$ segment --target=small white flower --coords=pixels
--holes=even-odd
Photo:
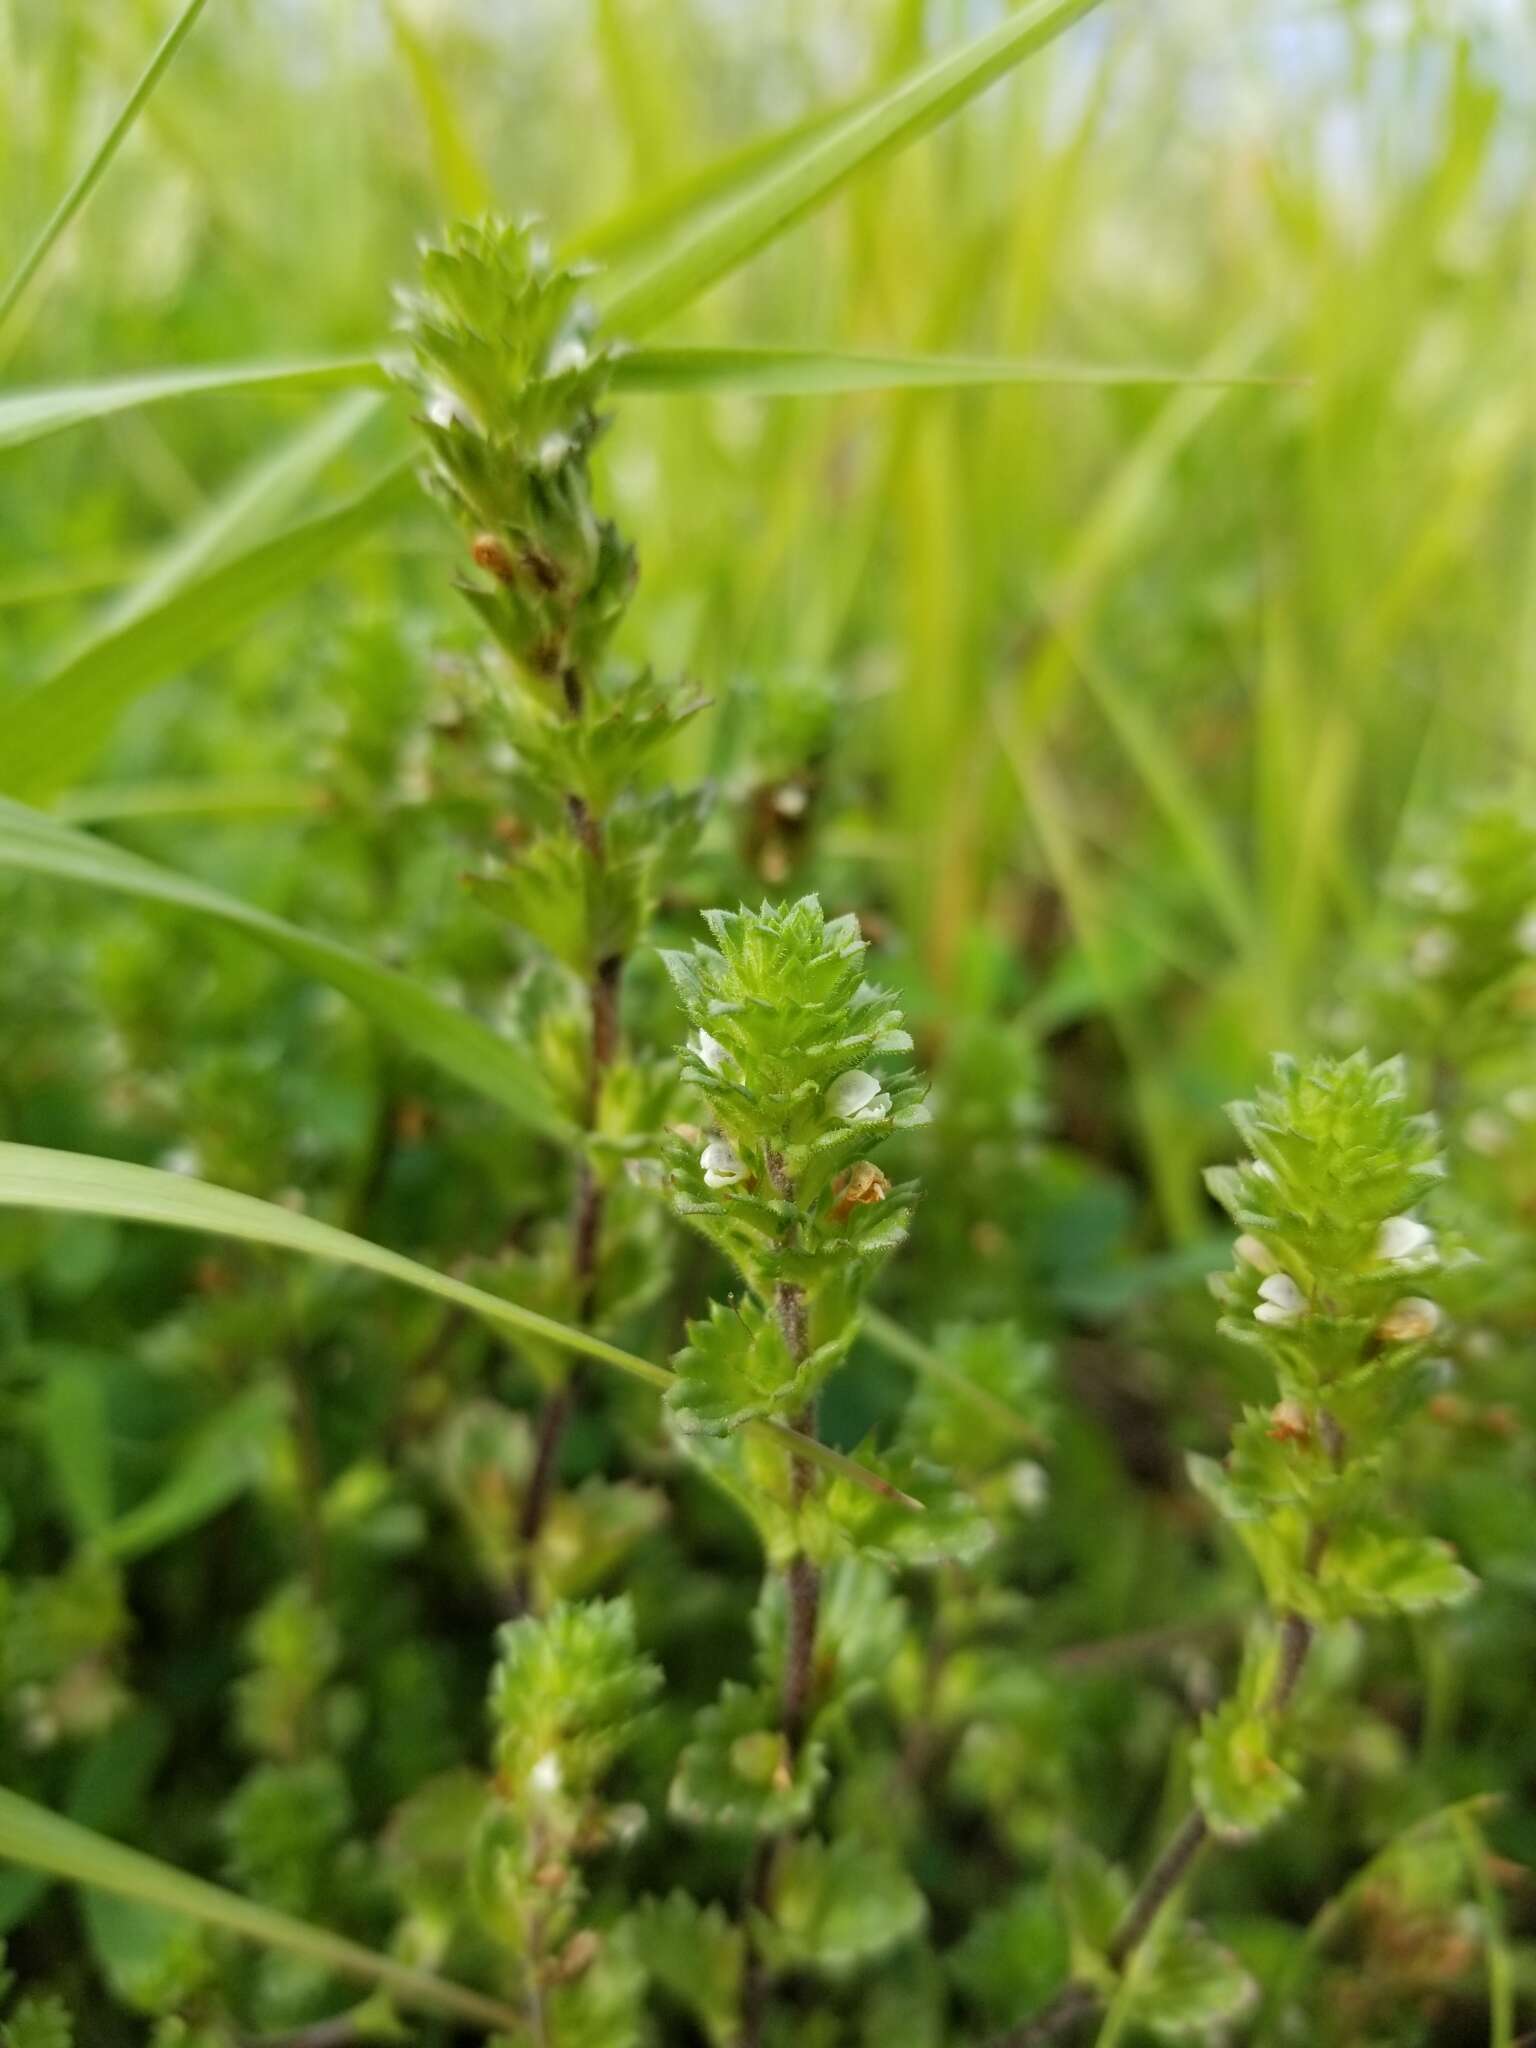
[[[547,1796],[557,1793],[561,1788],[563,1780],[559,1756],[553,1752],[546,1752],[537,1759],[529,1772],[529,1786],[534,1792]]]
[[[546,375],[554,377],[581,371],[590,362],[590,353],[586,345],[579,337],[571,336],[560,342],[551,352],[547,362]]]
[[[697,1056],[706,1067],[717,1076],[733,1076],[740,1071],[734,1055],[707,1031],[700,1029],[693,1048]]]
[[[160,1163],[163,1170],[181,1175],[196,1176],[201,1172],[201,1158],[196,1148],[190,1145],[181,1145],[163,1154]]]
[[[706,1185],[714,1190],[738,1184],[747,1177],[747,1169],[732,1145],[726,1140],[716,1139],[705,1145],[700,1154],[700,1163]]]
[[[1421,979],[1432,980],[1442,975],[1451,964],[1457,951],[1457,943],[1454,934],[1443,926],[1426,928],[1416,936],[1410,949],[1410,963],[1413,973]]]
[[[1523,1123],[1536,1122],[1536,1088],[1522,1087],[1509,1091],[1504,1100],[1504,1105],[1510,1114]]]
[[[1250,1171],[1257,1177],[1271,1183],[1277,1181],[1277,1175],[1273,1167],[1267,1161],[1256,1159],[1249,1162]]]
[[[826,1091],[826,1107],[831,1114],[845,1121],[870,1122],[881,1120],[890,1113],[891,1097],[882,1090],[877,1077],[862,1069],[853,1069],[837,1078]]]
[[[1419,1342],[1435,1333],[1441,1322],[1441,1312],[1435,1303],[1423,1297],[1404,1297],[1394,1304],[1378,1325],[1375,1335],[1384,1342]]]
[[[1536,906],[1526,911],[1516,926],[1514,936],[1516,945],[1520,951],[1528,955],[1536,955]]]
[[[557,470],[570,454],[574,445],[570,437],[557,431],[546,435],[540,443],[537,452],[538,465],[546,474]]]
[[[1242,1233],[1235,1240],[1233,1249],[1236,1256],[1262,1274],[1271,1275],[1278,1271],[1277,1263],[1266,1245],[1252,1234]]]
[[[1407,1215],[1396,1215],[1386,1219],[1379,1228],[1374,1247],[1376,1259],[1392,1264],[1412,1263],[1422,1254],[1433,1251],[1434,1233],[1427,1225]]]
[[[1256,1320],[1269,1325],[1283,1327],[1298,1321],[1307,1311],[1307,1300],[1293,1278],[1285,1273],[1274,1273],[1262,1282],[1259,1289],[1260,1301],[1254,1312]]]
[[[1043,1466],[1032,1460],[1017,1460],[1009,1466],[1006,1477],[1008,1493],[1013,1505],[1024,1515],[1038,1514],[1048,1502],[1050,1486],[1048,1474]]]

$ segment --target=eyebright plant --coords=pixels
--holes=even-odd
[[[545,949],[553,972],[525,985],[522,1019],[541,1056],[550,1093],[572,1126],[579,1157],[565,1246],[546,1242],[520,1290],[547,1313],[601,1327],[657,1289],[666,1269],[649,1204],[617,1200],[622,1161],[650,1140],[672,1082],[665,1067],[625,1051],[622,1008],[625,968],[648,934],[659,884],[691,846],[703,818],[705,792],[672,790],[654,772],[657,755],[704,701],[695,692],[612,660],[609,645],[635,590],[636,554],[595,501],[591,463],[611,361],[579,299],[583,273],[554,263],[534,226],[490,221],[460,224],[423,255],[420,286],[401,295],[401,328],[410,352],[400,371],[416,396],[430,484],[464,532],[469,561],[459,586],[505,657],[491,669],[492,698],[508,752],[509,844],[466,878],[478,898]],[[559,1454],[580,1379],[556,1368],[524,1482],[515,1584],[526,1602]]]
[[[1135,1959],[1130,2010],[1177,2023],[1166,2005],[1169,1982],[1202,1984],[1213,2017],[1238,2018],[1252,1991],[1231,1957],[1162,1917],[1169,1899],[1208,1845],[1251,1842],[1302,1798],[1302,1763],[1292,1709],[1319,1631],[1395,1615],[1418,1615],[1465,1600],[1476,1583],[1445,1543],[1416,1528],[1398,1498],[1397,1471],[1407,1422],[1448,1377],[1438,1296],[1447,1267],[1459,1263],[1421,1211],[1445,1174],[1436,1120],[1409,1110],[1402,1060],[1373,1065],[1364,1051],[1344,1059],[1276,1060],[1271,1086],[1229,1112],[1250,1156],[1209,1172],[1210,1189],[1238,1227],[1233,1271],[1215,1282],[1224,1333],[1259,1353],[1272,1377],[1273,1401],[1244,1409],[1226,1459],[1191,1458],[1191,1478],[1247,1549],[1259,1573],[1267,1611],[1252,1631],[1235,1695],[1203,1720],[1189,1759],[1195,1804],[1136,1895],[1120,1885],[1095,1937],[1078,1941],[1076,1981],[1008,2042],[1044,2041],[1069,2031],[1097,1997],[1111,1995]]]

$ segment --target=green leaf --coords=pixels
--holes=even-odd
[[[1280,1818],[1302,1795],[1300,1782],[1282,1765],[1276,1754],[1278,1732],[1272,1718],[1250,1708],[1243,1700],[1235,1698],[1204,1718],[1190,1755],[1194,1796],[1214,1833],[1228,1841],[1252,1840]]]
[[[323,1969],[382,1985],[403,2005],[486,2028],[521,2029],[521,2014],[494,2000],[368,1950],[350,1940],[255,1903],[92,1832],[4,1789],[0,1789],[0,1857],[209,1925],[303,1959]]]
[[[51,1994],[28,1995],[18,2004],[9,2021],[0,2027],[0,2043],[5,2048],[73,2048],[75,2038],[71,2017],[61,1998]]]
[[[0,449],[21,446],[62,431],[144,407],[207,394],[274,391],[302,392],[387,386],[387,374],[376,357],[359,355],[276,362],[236,363],[164,369],[84,382],[0,394]]]
[[[734,1305],[711,1303],[708,1317],[687,1323],[688,1344],[673,1358],[677,1379],[665,1396],[683,1431],[721,1436],[757,1417],[786,1414],[804,1403],[815,1355],[796,1368],[777,1321],[748,1296]]]
[[[377,526],[397,502],[409,465],[400,461],[355,499],[255,546],[180,587],[154,607],[100,633],[6,707],[0,789],[32,800],[62,790],[91,761],[122,711],[144,691],[230,645],[268,610],[306,587],[332,560]]]
[[[1318,1575],[1320,1597],[1328,1619],[1396,1613],[1417,1614],[1462,1602],[1476,1590],[1478,1581],[1456,1558],[1449,1544],[1428,1536],[1392,1533],[1367,1526],[1338,1531],[1325,1550]]]
[[[124,1715],[83,1754],[74,1770],[66,1802],[68,1816],[80,1824],[109,1832],[125,1830],[141,1811],[145,1795],[170,1740],[167,1721],[158,1709],[141,1708]],[[49,1878],[37,1869],[0,1868],[0,1932],[22,1923],[48,1888]]]
[[[1091,9],[1096,0],[1033,0],[959,49],[941,54],[808,136],[786,154],[772,156],[758,174],[683,218],[662,244],[622,270],[599,294],[605,318],[614,331],[641,332],[682,307],[833,195],[855,173],[918,139]]]
[[[78,1538],[87,1539],[100,1534],[113,1515],[111,1436],[103,1374],[86,1360],[64,1358],[50,1364],[43,1379],[40,1409],[40,1429],[59,1492]]]
[[[702,1906],[679,1889],[665,1899],[645,1899],[633,1915],[637,1946],[652,1980],[695,2018],[715,2048],[728,2048],[739,2027],[740,1984],[744,1952],[744,1936],[718,1903]]]
[[[522,1618],[503,1627],[497,1637],[498,1658],[491,1685],[490,1710],[499,1786],[509,1800],[526,1800],[547,1790],[567,1798],[587,1795],[635,1736],[662,1681],[658,1667],[637,1650],[633,1607],[627,1598],[578,1604],[558,1603],[546,1616]],[[542,1782],[544,1772],[553,1778],[547,1789]]]
[[[101,1158],[6,1142],[0,1144],[0,1206],[114,1217],[262,1243],[388,1277],[456,1304],[489,1321],[561,1350],[597,1359],[655,1388],[667,1389],[673,1377],[668,1371],[589,1332],[570,1327],[298,1212],[182,1175]],[[867,1488],[884,1504],[916,1513],[923,1506],[882,1475],[866,1471],[852,1458],[777,1424],[763,1421],[753,1427],[780,1448],[822,1467],[844,1485]]]
[[[782,1965],[814,1970],[833,1977],[846,1976],[916,1935],[926,1922],[926,1901],[907,1871],[887,1850],[848,1836],[829,1844],[811,1836],[792,1841],[782,1849],[775,1863],[767,1918],[760,1925],[766,1953]]]
[[[780,1726],[777,1698],[728,1681],[715,1704],[696,1717],[694,1737],[680,1757],[669,1795],[669,1809],[674,1819],[697,1829],[733,1834],[777,1834],[807,1822],[826,1776],[824,1749],[818,1741],[805,1741],[792,1759]]]
[[[1292,380],[1216,370],[1186,370],[1148,365],[1083,364],[1027,358],[851,351],[782,346],[638,346],[615,356],[610,386],[617,395],[677,395],[731,393],[765,398],[841,396],[883,391],[940,390],[1018,386],[1128,386],[1277,384]]]
[[[0,328],[4,325],[46,259],[95,189],[125,138],[129,134],[207,1],[186,0],[100,143],[66,191],[28,249],[0,297]]]
[[[1072,1975],[1095,1979],[1106,1974],[1105,1958],[1130,1902],[1130,1888],[1123,1872],[1111,1864],[1087,1842],[1065,1837],[1058,1845],[1053,1861],[1054,1890],[1067,1924],[1072,1958]]]
[[[1049,1885],[1033,1884],[1017,1888],[1002,1905],[983,1912],[973,1921],[964,1937],[947,1955],[948,1969],[963,1993],[1000,2026],[1041,2005],[1069,1977],[1069,1946],[1060,1907]]]
[[[118,1559],[136,1558],[198,1526],[223,1509],[260,1476],[285,1425],[288,1403],[281,1384],[270,1382],[254,1386],[223,1409],[183,1449],[166,1481],[136,1506],[97,1533],[97,1548]]]
[[[941,1468],[905,1450],[876,1451],[867,1444],[857,1452],[858,1464],[923,1503],[924,1513],[916,1517],[889,1500],[835,1478],[803,1509],[807,1546],[824,1559],[850,1552],[896,1568],[974,1562],[990,1547],[995,1532],[974,1499]]]
[[[203,1930],[184,1916],[159,1906],[88,1888],[81,1893],[81,1906],[91,1952],[115,1997],[139,2012],[158,2013],[186,2002],[208,1973],[210,1965]]]
[[[1257,1986],[1234,1955],[1195,1926],[1175,1926],[1136,1961],[1133,1987],[1124,2007],[1127,2014],[1162,2041],[1181,2042],[1204,2039],[1228,2029],[1252,2009],[1257,1997]]]
[[[570,1132],[551,1102],[533,1061],[519,1048],[405,976],[332,939],[314,934],[203,884],[0,797],[0,867],[19,868],[197,912],[245,932],[300,969],[337,988],[413,1052],[518,1114],[524,1123],[552,1137],[565,1138]]]

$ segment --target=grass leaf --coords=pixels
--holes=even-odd
[[[379,524],[396,503],[409,466],[402,460],[356,498],[249,549],[186,584],[160,604],[100,633],[6,707],[0,763],[0,791],[30,799],[49,796],[67,787],[96,754],[121,712],[142,692],[232,643],[269,609],[308,585],[336,557]]]
[[[90,196],[141,113],[205,5],[207,0],[186,0],[105,136],[44,224],[0,296],[0,328],[6,322],[41,266]]]
[[[660,1391],[672,1384],[674,1374],[585,1330],[571,1327],[305,1214],[187,1176],[109,1159],[0,1141],[0,1206],[129,1220],[258,1243],[388,1278],[453,1303],[490,1323],[566,1352],[594,1359]],[[751,1425],[797,1455],[864,1488],[919,1511],[923,1505],[840,1452],[776,1423]]]
[[[21,446],[65,430],[128,411],[193,396],[239,391],[315,391],[386,385],[387,379],[376,357],[343,356],[270,363],[243,363],[158,370],[78,383],[0,394],[0,449]]]
[[[379,1985],[401,2004],[484,2028],[521,2029],[520,2014],[488,1997],[370,1951],[338,1935],[242,1897],[115,1842],[11,1792],[0,1789],[0,1858],[191,1918],[344,1975]]]
[[[921,137],[1090,10],[1097,0],[1028,0],[1025,6],[971,41],[926,62],[782,155],[774,154],[760,171],[723,197],[685,214],[660,246],[607,281],[597,294],[609,325],[618,332],[640,333],[683,307],[833,195],[851,176]]]
[[[0,798],[0,865],[82,883],[206,916],[248,934],[304,972],[337,988],[412,1052],[502,1105],[531,1127],[558,1139],[568,1134],[531,1062],[518,1047],[414,982],[338,941],[311,932],[190,878]]]
[[[680,346],[636,348],[619,356],[614,367],[614,390],[624,395],[678,395],[721,392],[764,397],[829,396],[889,390],[980,388],[1014,385],[1138,386],[1260,384],[1290,381],[1211,369],[1180,370],[1161,367],[1078,364],[1032,359],[936,354],[895,354],[797,348]]]

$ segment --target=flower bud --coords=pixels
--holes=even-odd
[[[1399,1299],[1376,1326],[1375,1336],[1383,1342],[1403,1343],[1422,1341],[1433,1335],[1440,1325],[1441,1313],[1437,1305],[1426,1298],[1409,1296]]]

